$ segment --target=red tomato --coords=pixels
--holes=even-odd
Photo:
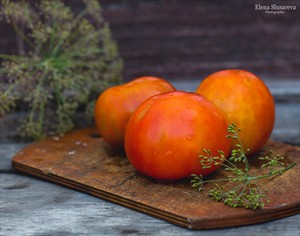
[[[176,89],[171,84],[164,80],[156,77],[140,77],[127,83],[117,86],[112,87],[104,91],[98,98],[95,105],[94,116],[97,129],[105,141],[115,148],[123,148],[124,142],[125,127],[131,115],[142,102],[151,96],[165,92],[173,91]]]
[[[252,73],[242,70],[222,70],[224,71],[217,72],[204,79],[204,80],[197,89],[196,92],[204,96],[220,108],[224,110],[230,123],[234,122],[241,130],[240,136],[244,149],[250,148],[249,154],[257,153],[265,144],[270,136],[274,126],[275,116],[275,106],[273,98],[269,90],[262,80],[261,80]]]
[[[217,169],[216,165],[209,169],[203,169],[199,162],[200,160],[199,155],[204,154],[203,149],[205,148],[211,150],[213,155],[218,155],[217,150],[223,150],[227,157],[230,147],[230,140],[226,139],[228,123],[222,111],[205,98],[195,93],[191,93],[180,91],[175,91],[154,96],[148,99],[138,107],[131,117],[127,125],[125,136],[125,149],[127,157],[131,164],[140,172],[153,178],[164,180],[175,180],[188,177],[192,174],[199,174],[206,175]]]

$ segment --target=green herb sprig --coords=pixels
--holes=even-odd
[[[209,196],[216,201],[221,201],[225,204],[232,207],[242,207],[255,210],[264,207],[266,201],[269,201],[268,197],[259,184],[259,180],[282,174],[297,164],[291,163],[287,165],[283,163],[284,157],[277,154],[274,158],[271,151],[268,156],[260,157],[258,158],[266,163],[261,165],[258,171],[252,173],[246,154],[249,150],[244,150],[239,135],[240,129],[237,129],[235,124],[230,124],[227,130],[229,134],[225,137],[236,140],[235,149],[231,150],[231,154],[228,160],[225,156],[223,151],[218,151],[219,155],[217,156],[213,156],[211,151],[204,149],[204,155],[199,155],[202,168],[211,168],[211,166],[222,166],[228,174],[225,178],[213,180],[204,180],[202,176],[193,174],[191,182],[192,186],[200,191],[204,189],[204,185],[208,183],[215,183],[215,187],[209,190]],[[264,174],[260,174],[264,169],[268,172]],[[220,182],[228,183],[221,185]]]
[[[85,8],[77,14],[73,13],[72,9],[59,0],[40,0],[33,3],[21,0],[17,1],[2,0],[1,4],[0,19],[4,20],[12,26],[18,37],[19,55],[12,55],[0,54],[2,61],[0,72],[0,116],[11,112],[20,103],[28,116],[22,122],[20,132],[22,136],[35,139],[39,139],[46,135],[63,133],[73,128],[74,124],[74,117],[78,110],[87,112],[93,110],[93,102],[104,89],[110,86],[121,83],[122,79],[121,75],[123,64],[118,52],[117,44],[113,41],[108,23],[101,16],[101,7],[97,0],[83,0]]]

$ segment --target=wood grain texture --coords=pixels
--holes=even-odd
[[[250,235],[261,236],[299,236],[300,230],[299,226],[300,218],[300,214],[266,223],[244,226],[219,229],[201,230],[189,230],[185,228],[176,226],[142,213],[137,212],[125,207],[70,189],[25,175],[13,173],[7,174],[0,173],[1,202],[0,203],[0,235],[6,236],[43,235],[72,236],[77,235],[100,236],[98,235],[117,236],[133,235],[154,236],[244,236]]]
[[[299,23],[299,14],[300,2],[295,0],[267,0],[261,1],[245,0],[241,1],[225,0],[212,0],[208,1],[182,0],[142,0],[138,1],[126,0],[99,0],[103,7],[103,16],[109,22],[113,36],[119,46],[120,53],[125,62],[124,79],[130,80],[138,76],[150,74],[163,77],[167,79],[196,79],[203,78],[213,72],[226,68],[241,68],[249,70],[256,74],[272,79],[287,78],[299,79],[299,54],[300,48],[297,40],[300,36]],[[0,25],[1,34],[0,43],[1,53],[18,53],[16,40],[11,26],[2,21]],[[283,14],[266,14],[262,11],[255,10],[255,4],[268,5],[274,4],[296,6],[297,11],[287,11]],[[64,0],[65,3],[73,8],[75,12],[81,11],[84,5],[81,0]],[[26,0],[33,3],[37,0]]]
[[[262,184],[267,191],[271,201],[261,210],[254,211],[242,209],[234,209],[213,201],[207,198],[207,192],[198,192],[191,188],[188,180],[177,182],[161,182],[152,180],[137,173],[124,156],[114,154],[100,137],[95,136],[95,131],[91,129],[82,129],[66,135],[60,138],[48,139],[29,145],[16,154],[12,162],[15,169],[98,197],[156,217],[177,225],[194,229],[218,228],[257,223],[289,216],[300,212],[299,185],[300,174],[298,165],[282,175]],[[299,162],[300,147],[292,146],[270,141],[266,148],[287,156],[287,162]],[[255,169],[254,158],[252,164]],[[223,175],[221,171],[216,175]],[[289,195],[285,194],[288,189]]]

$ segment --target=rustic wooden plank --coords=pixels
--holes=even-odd
[[[113,235],[121,234],[131,230],[138,232],[145,229],[140,228],[138,223],[135,227],[135,222],[144,221],[144,226],[148,224],[150,226],[157,225],[158,231],[164,229],[167,225],[151,217],[131,211],[115,205],[81,193],[42,181],[25,176],[13,174],[1,174],[1,194],[4,194],[1,198],[1,212],[0,216],[1,220],[1,235],[31,235],[35,234],[42,235],[57,235],[84,234]],[[149,227],[147,231],[151,232]],[[157,230],[153,229],[153,233]]]
[[[125,0],[110,1],[104,0],[105,16],[111,23],[113,34],[120,44],[120,49],[125,60],[125,75],[126,79],[146,73],[156,74],[167,78],[196,79],[216,70],[232,66],[252,69],[256,73],[283,78],[289,76],[299,79],[299,65],[297,57],[299,50],[299,46],[294,38],[299,38],[298,10],[289,14],[274,16],[265,15],[253,11],[253,1],[249,0],[229,3],[225,1],[209,1],[205,4],[194,1],[163,1],[159,3],[152,1],[135,1]],[[300,215],[262,224],[225,229],[193,232],[168,224],[156,219],[104,201],[77,192],[21,175],[12,174],[10,167],[11,158],[16,150],[15,143],[0,143],[0,164],[1,168],[0,181],[0,235],[72,235],[76,234],[101,235],[209,235],[283,235],[296,236],[300,235]],[[276,125],[272,136],[277,140],[300,145],[299,124],[299,102],[295,104],[279,104]],[[8,26],[1,24],[1,31],[6,35],[0,39],[2,53],[16,52],[15,37]],[[15,140],[14,134],[15,123],[10,127],[4,126],[1,119],[1,135],[13,134],[10,142]],[[296,5],[299,10],[299,3],[293,0],[280,0],[275,3],[282,5]],[[274,4],[274,0],[266,0],[264,4]],[[53,201],[57,197],[66,201]],[[167,24],[163,27],[161,23],[167,20]],[[71,1],[75,5],[82,1]],[[3,207],[8,213],[2,214]],[[232,20],[225,18],[232,15]],[[21,117],[16,113],[17,120]],[[159,13],[162,4],[164,8]],[[11,174],[2,174],[7,171]],[[3,132],[4,127],[8,132]],[[196,8],[194,4],[200,4]],[[144,23],[148,18],[148,24]],[[299,85],[297,89],[299,95]]]
[[[16,153],[19,151],[29,143],[2,143],[4,144],[0,144],[0,173],[7,173],[11,171],[12,171],[11,162],[11,160],[15,153]]]
[[[141,1],[136,2],[124,1],[117,3],[104,3],[104,16],[110,23],[114,37],[118,41],[121,54],[126,61],[124,74],[126,79],[131,79],[142,74],[150,74],[159,75],[170,79],[197,79],[214,71],[226,68],[243,68],[262,75],[271,75],[276,77],[287,76],[297,77],[298,60],[295,51],[299,51],[299,47],[294,39],[299,36],[299,25],[297,25],[297,11],[291,11],[281,15],[266,14],[262,11],[255,11],[255,2],[248,0],[236,2],[220,1],[177,1],[173,2],[165,1],[160,1],[160,3]],[[284,1],[280,0],[275,2],[280,5],[291,4],[299,8],[299,3],[295,1]],[[269,5],[275,3],[268,0],[263,3]]]
[[[232,236],[249,235],[250,231],[252,235],[275,236],[280,236],[285,235],[294,236],[298,236],[300,231],[299,226],[300,218],[300,214],[290,217],[262,224],[223,229],[192,231],[172,225],[147,215],[136,212],[126,208],[79,192],[23,175],[15,174],[0,174],[1,201],[0,202],[0,235],[145,235],[180,236],[184,235],[189,236],[193,235],[204,236],[208,235],[213,236]]]
[[[299,224],[300,220],[300,214],[283,219],[256,225],[214,230],[193,232],[169,224],[162,221],[109,202],[100,200],[91,196],[52,184],[33,178],[17,174],[2,174],[0,176],[0,235],[68,235],[72,234],[105,235],[125,235],[127,234],[138,235],[208,235],[215,236],[219,235],[230,236],[249,235],[250,231],[253,235],[276,236],[286,235],[293,236],[298,236],[300,232]],[[10,160],[16,151],[20,150],[25,144],[0,144],[1,153],[0,160]]]
[[[268,182],[263,182],[264,188],[268,193],[270,201],[263,210],[251,211],[240,208],[236,209],[230,208],[221,203],[217,203],[207,198],[209,186],[200,193],[191,188],[188,180],[172,182],[158,182],[137,173],[124,156],[116,155],[101,138],[95,138],[95,129],[83,129],[67,134],[59,140],[47,139],[28,146],[21,150],[13,159],[13,167],[18,170],[98,197],[107,200],[114,202],[138,211],[144,212],[153,216],[181,226],[195,229],[212,228],[218,228],[248,224],[252,224],[289,216],[300,212],[299,185],[300,166],[296,166],[281,176],[274,178]],[[274,154],[286,155],[288,162],[294,162],[299,164],[300,147],[292,146],[274,142],[269,142],[265,150],[273,150]],[[258,168],[255,164],[255,157],[251,157],[252,168]],[[212,177],[222,175],[222,171]],[[289,188],[289,195],[284,194]],[[281,186],[275,190],[273,186]]]
[[[299,92],[300,86],[300,81],[288,78],[282,78],[278,80],[273,80],[270,76],[268,77],[261,77],[261,78],[267,86],[275,99],[280,97],[287,96],[287,100],[290,97],[297,97],[298,95],[298,100],[296,101],[300,102],[300,96]],[[170,80],[170,84],[171,82],[176,88],[180,90],[191,91],[195,91],[196,89],[204,78],[199,78],[196,80],[190,80],[192,79],[184,80]]]
[[[266,14],[262,11],[255,10],[255,4],[268,5],[275,4],[273,0],[265,0],[261,2],[256,2],[252,0],[234,1],[222,1],[218,0],[210,1],[162,1],[102,0],[104,18],[109,22],[114,39],[118,42],[120,54],[124,58],[125,64],[124,76],[127,81],[139,75],[150,74],[165,77],[169,79],[197,79],[216,70],[232,67],[247,69],[261,75],[269,75],[279,78],[284,76],[299,78],[299,45],[295,39],[299,38],[298,10],[300,6],[299,1],[291,0],[276,0],[277,5],[289,5],[296,6],[297,11],[287,11],[283,14]],[[11,26],[2,21],[0,26],[2,34],[0,40],[1,53],[17,53],[16,37]],[[64,0],[78,12],[82,9],[83,1],[74,1]]]

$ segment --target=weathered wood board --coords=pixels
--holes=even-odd
[[[199,192],[191,188],[189,180],[170,182],[160,182],[138,174],[128,162],[125,156],[115,154],[97,134],[94,129],[81,129],[62,137],[50,138],[29,145],[16,154],[12,161],[13,168],[17,170],[76,190],[81,191],[153,216],[174,224],[192,229],[200,229],[219,228],[259,223],[300,213],[300,147],[269,141],[264,150],[272,149],[275,154],[286,155],[286,162],[294,162],[298,165],[281,175],[261,183],[268,194],[270,202],[266,204],[265,208],[254,211],[240,208],[231,208],[219,202],[215,202],[207,197],[209,186],[204,191]],[[257,157],[253,157],[251,164],[255,170],[255,161]],[[218,175],[222,175],[222,171],[209,177],[214,178]]]

